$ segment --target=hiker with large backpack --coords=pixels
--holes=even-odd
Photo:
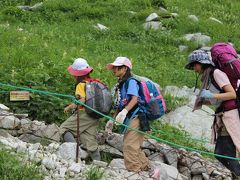
[[[144,130],[149,130],[147,122],[145,118],[146,118],[144,111],[140,107],[139,101],[141,101],[140,96],[140,91],[142,87],[139,83],[139,81],[134,78],[131,72],[132,68],[132,64],[130,60],[126,57],[117,57],[114,62],[107,65],[107,69],[112,70],[114,76],[118,78],[118,81],[114,88],[114,91],[116,95],[115,104],[114,102],[115,112],[113,116],[118,123],[127,125],[129,127],[142,130],[142,128],[147,128]],[[122,126],[122,132],[124,135],[123,150],[124,162],[127,170],[136,172],[149,171],[149,176],[155,179],[159,179],[160,174],[160,170],[156,167],[150,166],[150,162],[144,153],[141,149],[141,145],[143,144],[144,134],[135,131]],[[108,133],[112,133],[113,121],[109,120],[106,125],[105,129]],[[144,116],[145,125],[140,121],[140,116]],[[154,107],[158,107],[160,102],[159,98],[159,102],[155,101]],[[160,112],[159,107],[158,110],[159,114]]]
[[[77,125],[78,127],[77,121],[79,124],[80,141],[85,149],[90,153],[92,160],[100,160],[100,153],[98,148],[98,144],[96,139],[97,129],[99,121],[97,115],[92,112],[89,112],[93,114],[88,114],[85,107],[81,106],[76,110],[77,106],[74,102],[64,109],[64,113],[74,109],[74,114],[61,124],[60,129],[61,133],[63,137],[63,141],[68,142],[76,142],[75,138],[77,137]],[[86,60],[82,58],[77,58],[72,65],[68,66],[68,71],[76,80],[75,90],[75,94],[78,100],[86,104],[88,92],[87,88],[89,82],[94,80],[90,78],[90,74],[93,70],[88,64]],[[79,122],[77,120],[77,115],[79,118]]]
[[[214,153],[220,155],[232,157],[236,157],[236,148],[239,152],[240,148],[240,122],[239,113],[237,107],[232,105],[236,102],[236,94],[235,89],[231,83],[226,73],[215,67],[215,64],[212,62],[211,57],[206,51],[200,50],[195,50],[189,55],[188,59],[189,63],[184,67],[194,71],[201,76],[202,85],[199,94],[196,99],[194,108],[193,110],[199,109],[204,104],[210,104],[216,107],[212,129],[212,143],[216,143]],[[217,156],[216,157],[219,161],[231,171],[234,177],[240,176],[240,166],[239,161],[221,157]]]

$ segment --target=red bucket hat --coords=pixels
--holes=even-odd
[[[77,58],[73,63],[73,64],[68,67],[68,71],[71,75],[76,76],[83,76],[88,74],[92,72],[93,70],[89,65],[85,59],[81,58]]]

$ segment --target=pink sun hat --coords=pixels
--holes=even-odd
[[[68,71],[71,75],[76,76],[83,76],[88,74],[94,70],[89,66],[89,65],[85,59],[81,58],[78,58],[74,60],[73,64],[68,67]]]
[[[130,60],[126,57],[117,57],[113,63],[107,64],[107,69],[112,70],[114,66],[123,66],[124,65],[130,68],[131,70],[132,68],[132,64]]]

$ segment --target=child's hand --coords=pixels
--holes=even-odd
[[[203,89],[200,95],[200,97],[205,98],[210,98],[208,99],[214,98],[213,92],[212,94],[211,91],[204,89]]]
[[[125,108],[120,112],[119,112],[117,116],[116,117],[116,121],[120,123],[123,123],[125,119],[128,112]]]
[[[70,110],[70,106],[69,108],[70,105],[66,107],[64,109],[64,113],[66,113]]]
[[[69,105],[64,109],[64,113],[68,112],[68,111],[77,107],[77,105],[73,103]]]
[[[75,96],[77,100],[80,100],[82,97],[78,94]]]

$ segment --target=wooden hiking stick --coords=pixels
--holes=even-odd
[[[76,153],[76,163],[78,163],[79,155],[79,144],[80,136],[79,127],[80,129],[79,124],[80,123],[79,116],[79,105],[77,105],[77,138]]]

